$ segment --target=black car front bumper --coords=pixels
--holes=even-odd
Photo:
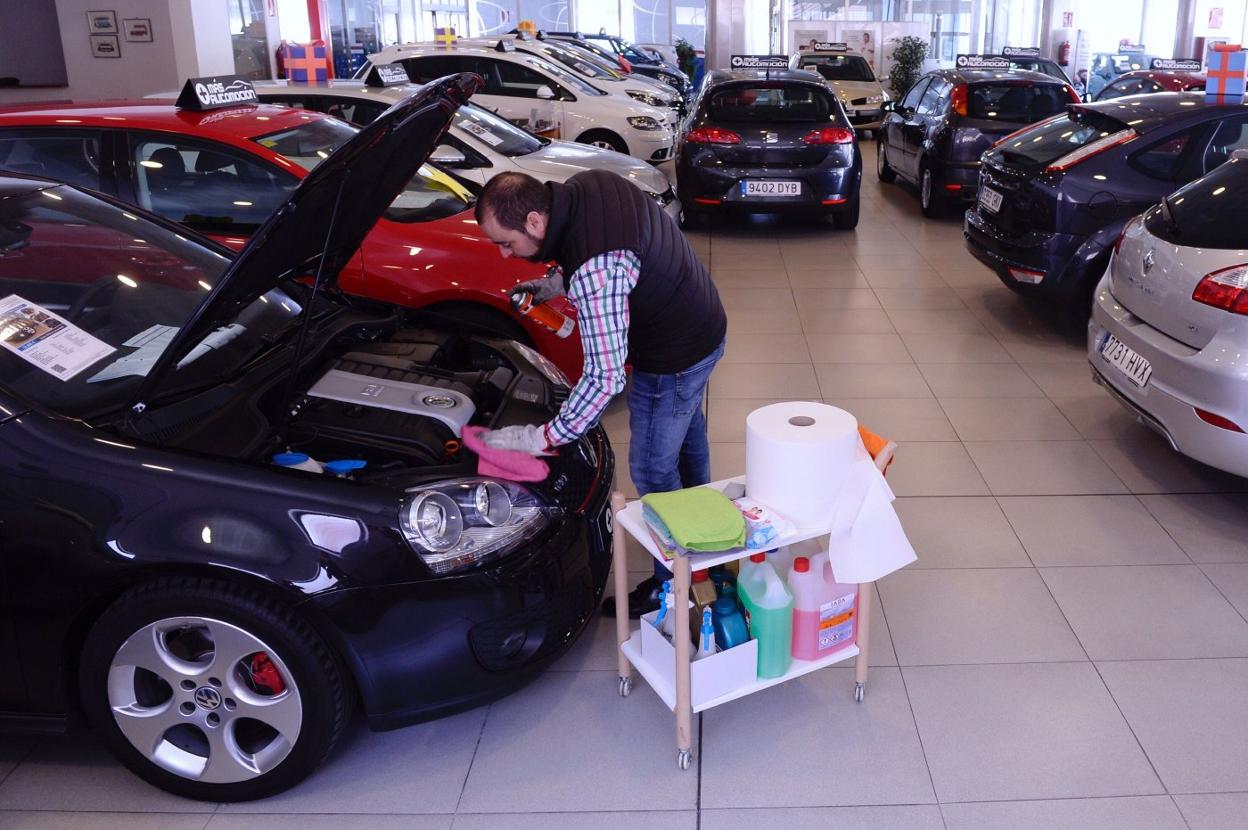
[[[583,512],[558,519],[538,541],[494,564],[460,575],[425,581],[331,591],[311,601],[355,677],[370,728],[383,731],[446,715],[497,699],[527,683],[573,644],[595,612],[604,588],[611,561],[611,523],[609,499],[615,464],[610,449],[605,448]]]

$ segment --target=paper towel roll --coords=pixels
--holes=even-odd
[[[749,496],[772,508],[801,527],[821,526],[829,520],[838,492],[852,469],[860,444],[856,418],[848,412],[825,404],[805,402],[784,402],[756,409],[747,416],[746,447],[746,487]]]

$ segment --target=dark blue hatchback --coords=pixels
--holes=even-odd
[[[1069,107],[1069,111],[1007,137],[982,156],[977,204],[965,213],[964,235],[971,253],[994,269],[1002,281],[1015,291],[1078,307],[1086,305],[1109,260],[1115,242],[1127,221],[1182,185],[1201,176],[1226,161],[1235,150],[1248,147],[1248,108],[1241,104],[1212,104],[1199,93],[1157,93]]]
[[[686,224],[694,224],[702,217],[727,211],[831,215],[836,228],[851,229],[858,224],[862,160],[855,132],[839,102],[817,74],[802,71],[776,70],[767,74],[756,71],[715,71],[703,83],[678,142],[676,152],[677,187]]]

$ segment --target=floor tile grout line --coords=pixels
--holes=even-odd
[[[487,707],[483,718],[469,763],[464,775],[463,781],[454,811],[457,814],[462,803],[472,771],[475,765],[475,761],[481,745],[486,727],[495,704],[491,704]]]
[[[1171,793],[1168,793],[1169,799],[1174,806],[1185,826],[1188,830],[1192,830],[1192,825],[1176,799],[1175,794]]]
[[[29,760],[34,753],[36,748],[36,742],[32,740],[17,760],[9,771],[0,777],[0,787],[25,763]]]
[[[1138,735],[1134,726],[1126,715],[1101,671],[1101,667],[1093,660],[1093,668],[1106,691],[1140,751],[1148,763],[1153,774],[1165,793],[1171,795],[1169,788],[1164,779],[1160,774],[1154,761],[1144,746],[1142,741]]]

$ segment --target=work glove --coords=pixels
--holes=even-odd
[[[561,271],[553,267],[548,270],[546,277],[522,282],[516,285],[510,292],[510,296],[514,297],[518,292],[527,291],[533,293],[533,302],[539,305],[557,297],[565,294]]]
[[[483,433],[481,439],[484,444],[492,449],[509,450],[527,453],[535,456],[548,454],[549,447],[543,426],[524,425],[522,426],[511,426]]]

